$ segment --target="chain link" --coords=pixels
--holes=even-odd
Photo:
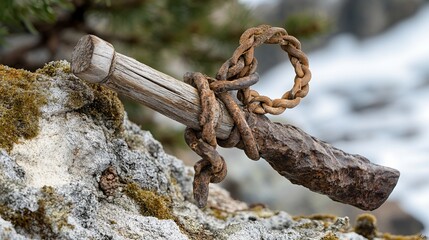
[[[247,156],[251,159],[256,160],[260,158],[256,142],[246,120],[246,112],[252,112],[258,114],[281,114],[288,108],[292,108],[298,105],[301,99],[306,96],[309,90],[309,82],[311,78],[307,56],[301,50],[301,44],[295,37],[288,35],[285,29],[266,25],[262,25],[245,31],[240,38],[239,45],[230,59],[225,62],[220,68],[215,79],[206,76],[201,73],[187,73],[184,77],[185,82],[197,88],[200,97],[201,111],[199,118],[199,123],[202,130],[199,132],[187,127],[185,131],[185,139],[190,148],[203,158],[195,164],[194,189],[194,197],[199,207],[204,207],[207,203],[209,183],[219,183],[225,178],[227,171],[225,160],[216,150],[217,144],[226,147],[242,146]],[[288,53],[289,59],[295,70],[294,84],[290,91],[285,92],[281,98],[273,100],[266,96],[261,96],[256,90],[251,90],[250,86],[258,82],[259,76],[256,72],[258,62],[254,56],[254,48],[264,44],[279,44],[282,49]],[[217,140],[215,131],[219,117],[219,108],[216,97],[223,103],[234,121],[235,125],[228,139],[224,140]],[[232,90],[237,90],[237,98],[243,105],[239,106],[231,94]]]
[[[288,108],[292,108],[298,105],[301,99],[306,96],[309,90],[309,82],[311,78],[311,74],[307,57],[301,50],[301,44],[295,37],[288,35],[285,29],[276,27],[271,27],[267,25],[251,28],[245,31],[240,38],[240,44],[233,54],[231,58],[222,65],[217,75],[217,79],[221,79],[225,81],[229,81],[229,90],[239,90],[237,96],[244,106],[247,106],[250,111],[259,114],[264,114],[268,113],[276,115],[283,113]],[[257,91],[249,89],[249,86],[255,84],[252,82],[245,82],[245,80],[238,82],[241,78],[251,75],[256,71],[257,63],[253,49],[265,43],[268,44],[279,44],[282,49],[288,53],[289,59],[295,70],[294,84],[291,90],[287,91],[280,99],[272,99],[266,96],[261,96]],[[240,89],[238,83],[244,87]]]

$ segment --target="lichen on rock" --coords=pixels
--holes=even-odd
[[[227,191],[217,186],[211,186],[207,209],[199,209],[194,203],[192,196],[192,185],[193,169],[184,165],[182,161],[165,153],[160,143],[153,139],[152,135],[130,122],[116,93],[104,87],[87,83],[70,73],[70,64],[65,61],[56,61],[33,73],[0,66],[0,127],[5,131],[0,132],[0,239],[41,239],[45,238],[74,239],[367,239],[353,231],[347,217],[336,217],[328,215],[294,218],[284,211],[273,211],[262,205],[250,207],[245,203],[231,199]],[[388,236],[377,233],[377,237]]]
[[[3,219],[8,221],[19,231],[22,229],[28,230],[31,237],[38,236],[45,239],[48,238],[54,238],[58,237],[57,233],[61,231],[65,227],[73,229],[74,225],[69,224],[67,220],[71,210],[71,204],[64,201],[63,197],[55,193],[55,190],[51,187],[46,186],[41,188],[40,192],[42,196],[40,196],[37,202],[38,208],[34,211],[27,208],[18,209],[14,209],[4,204],[0,204],[0,215]]]

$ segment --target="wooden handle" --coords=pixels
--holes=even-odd
[[[257,142],[260,154],[275,170],[293,183],[305,186],[311,190],[327,195],[333,200],[352,205],[365,210],[372,210],[378,208],[388,197],[396,185],[400,174],[397,170],[372,163],[362,156],[346,153],[305,133],[301,130],[291,125],[284,125],[269,121],[265,116],[248,113],[248,123]],[[80,40],[74,50],[72,58],[72,71],[78,77],[93,83],[101,83],[122,94],[126,95],[179,122],[196,130],[200,129],[198,121],[200,110],[200,101],[196,89],[185,83],[153,69],[131,58],[115,52],[112,45],[92,35],[87,35]],[[218,126],[216,132],[218,138],[225,139],[229,136],[234,123],[222,103],[218,103],[221,110]]]
[[[195,88],[185,83],[152,68],[131,58],[116,52],[111,44],[93,35],[86,35],[80,39],[73,51],[71,67],[74,74],[81,79],[94,83],[100,83],[157,111],[168,117],[194,129],[200,130],[198,117],[201,110],[199,97]],[[221,113],[216,131],[218,139],[226,139],[230,134],[231,130],[234,125],[233,121],[227,112],[223,104],[220,104]]]

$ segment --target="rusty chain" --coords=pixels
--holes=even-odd
[[[194,197],[199,207],[204,207],[207,203],[209,183],[219,183],[225,178],[227,171],[225,160],[215,149],[218,144],[224,147],[233,147],[239,144],[243,147],[247,156],[251,159],[256,160],[260,158],[256,142],[246,120],[247,112],[252,112],[256,114],[281,114],[288,108],[292,108],[298,105],[301,99],[306,96],[309,90],[309,82],[311,78],[307,56],[301,50],[301,44],[295,37],[288,35],[285,29],[266,25],[262,25],[245,31],[240,38],[239,45],[230,59],[223,64],[216,75],[215,79],[199,73],[187,73],[184,77],[185,82],[197,88],[201,103],[201,112],[199,118],[199,123],[202,130],[196,131],[190,128],[185,129],[185,140],[192,150],[203,158],[194,165],[195,173],[193,185],[194,191]],[[282,49],[288,53],[289,59],[295,70],[294,84],[292,89],[283,94],[282,98],[273,100],[266,96],[262,96],[254,90],[249,87],[259,81],[259,76],[256,72],[258,62],[254,56],[254,49],[264,43],[269,44],[279,44]],[[215,130],[219,116],[219,107],[216,97],[223,102],[234,121],[235,125],[228,139],[224,140],[217,140]],[[237,90],[237,97],[242,106],[238,105],[231,93],[232,90]]]

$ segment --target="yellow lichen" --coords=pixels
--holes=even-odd
[[[269,218],[277,214],[276,212],[269,209],[263,204],[254,204],[249,210],[255,213],[260,218]]]
[[[316,222],[312,221],[307,221],[309,222],[302,222],[298,225],[296,226],[297,228],[306,229],[313,229],[318,227],[319,226]]]
[[[330,214],[312,214],[314,215],[310,215],[306,216],[304,215],[295,216],[292,218],[296,221],[297,221],[301,219],[305,219],[316,220],[325,221],[334,222],[337,218],[337,216]]]
[[[7,221],[10,221],[16,229],[20,229],[32,236],[39,236],[44,239],[52,239],[57,237],[57,232],[63,228],[66,227],[73,229],[75,227],[67,222],[67,218],[71,211],[71,203],[65,203],[63,197],[56,194],[53,188],[45,186],[41,190],[42,196],[38,201],[38,208],[36,211],[32,211],[26,208],[19,210],[14,210],[3,204],[0,204],[0,216]]]
[[[330,232],[329,232],[320,239],[322,240],[339,240],[339,239],[334,233]]]
[[[365,237],[368,239],[372,239],[376,237],[377,235],[376,219],[373,215],[366,213],[358,216],[356,220],[356,224],[354,230],[356,233]]]
[[[216,218],[224,221],[229,218],[233,217],[240,213],[244,212],[249,214],[249,216],[248,220],[253,221],[254,221],[260,218],[269,218],[277,214],[276,212],[269,209],[264,205],[262,204],[256,204],[247,209],[233,211],[229,211],[219,208],[211,206],[207,209],[209,213],[210,214]]]
[[[210,212],[211,215],[220,220],[222,220],[224,221],[230,217],[234,215],[233,214],[223,210],[216,208],[209,208]]]
[[[325,228],[329,227],[330,225],[334,223],[334,222],[337,218],[337,216],[330,214],[312,214],[314,215],[309,215],[307,216],[303,215],[295,216],[294,215],[293,220],[298,221],[302,219],[306,219],[320,221],[322,222]]]
[[[125,193],[139,205],[141,214],[145,216],[153,216],[160,219],[174,219],[170,208],[171,204],[171,200],[165,196],[161,196],[156,193],[152,191],[142,189],[135,183],[128,183],[125,188]]]
[[[18,143],[19,139],[22,138],[29,139],[34,137],[38,134],[39,128],[38,129],[40,114],[41,116],[40,107],[46,103],[46,96],[38,90],[38,84],[37,80],[38,74],[33,73],[23,70],[19,70],[0,65],[0,147],[10,151],[15,143]]]

